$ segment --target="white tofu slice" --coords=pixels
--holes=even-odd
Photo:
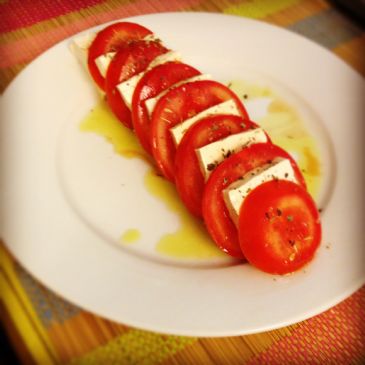
[[[144,71],[121,83],[117,87],[124,101],[129,109],[131,109],[132,100],[134,91],[139,81],[144,75],[148,71],[153,68],[161,64],[173,61],[181,61],[181,56],[178,52],[172,51],[168,52],[158,56],[149,64],[145,71]]]
[[[276,158],[272,163],[253,170],[246,174],[242,179],[232,183],[223,191],[224,200],[232,220],[237,226],[240,208],[244,200],[251,190],[252,190],[261,184],[275,179],[288,180],[296,183],[297,182],[294,171],[289,160],[281,158]]]
[[[213,169],[209,167],[213,165],[214,167],[220,163],[231,154],[235,153],[252,144],[259,143],[265,143],[268,139],[262,128],[257,128],[235,134],[230,135],[222,139],[209,144],[195,150],[198,158],[201,170],[206,181],[212,172]]]
[[[172,136],[176,146],[179,144],[185,133],[189,128],[199,120],[205,117],[212,115],[224,114],[235,115],[239,116],[240,113],[233,99],[231,99],[211,107],[201,112],[177,125],[170,129]]]
[[[187,83],[197,81],[205,80],[209,80],[211,79],[211,75],[207,74],[201,74],[178,82],[172,85],[172,86],[158,94],[158,95],[152,98],[146,100],[145,103],[146,108],[149,115],[151,117],[153,111],[158,101],[167,93],[172,89]]]

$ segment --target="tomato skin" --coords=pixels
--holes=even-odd
[[[167,62],[169,63],[159,65],[148,71],[138,83],[133,96],[132,107],[132,121],[135,132],[140,142],[147,152],[152,153],[151,146],[150,127],[151,121],[146,108],[145,103],[146,100],[154,97],[174,84],[182,80],[187,79],[200,74],[200,72],[191,66],[178,62]]]
[[[112,111],[123,124],[129,128],[132,128],[132,124],[131,113],[120,94],[116,86],[122,82],[127,80],[137,74],[144,71],[152,60],[158,56],[169,51],[158,42],[144,41],[138,41],[133,43],[132,43],[127,47],[118,51],[108,67],[105,84],[106,88],[107,101]]]
[[[204,220],[208,231],[215,242],[222,250],[234,257],[244,257],[240,247],[237,228],[231,219],[228,210],[224,201],[222,191],[249,171],[261,166],[274,159],[280,157],[289,159],[294,170],[298,183],[305,188],[305,181],[297,165],[291,156],[285,151],[276,145],[269,143],[260,143],[249,146],[243,150],[231,156],[224,161],[213,171],[206,184],[203,192],[202,211]]]
[[[199,148],[233,134],[239,133],[257,126],[254,123],[241,117],[230,115],[216,115],[206,117],[199,121],[188,130],[182,139],[177,149],[175,159],[175,177],[176,187],[181,198],[191,213],[198,217],[202,216],[201,208],[203,192],[205,184],[203,173],[201,171],[199,161],[195,151]]]
[[[239,216],[239,240],[242,251],[249,262],[259,269],[272,274],[286,274],[298,270],[311,260],[320,244],[321,238],[321,228],[318,211],[314,202],[308,192],[302,187],[290,181],[280,180],[276,181],[270,181],[260,185],[249,193],[242,205]]]
[[[104,54],[110,52],[117,51],[127,46],[131,42],[141,39],[152,33],[149,29],[134,23],[126,22],[118,22],[120,23],[115,23],[105,28],[98,33],[89,48],[88,53],[88,69],[94,80],[101,89],[105,91],[105,79],[101,74],[95,63],[95,59]]]
[[[160,99],[156,106],[152,115],[151,130],[151,138],[152,152],[159,169],[166,178],[171,181],[175,180],[174,174],[175,166],[174,162],[176,149],[170,132],[170,128],[210,107],[231,99],[234,100],[241,115],[248,120],[248,115],[243,105],[236,95],[228,88],[219,82],[208,80],[203,81],[197,81],[185,84],[170,91]]]

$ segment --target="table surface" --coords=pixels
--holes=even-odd
[[[0,318],[22,362],[28,364],[286,364],[349,364],[365,362],[365,286],[349,298],[322,314],[300,323],[276,330],[253,335],[219,338],[195,338],[158,334],[128,327],[122,324],[115,323],[88,312],[62,299],[41,284],[15,260],[4,245],[0,243]],[[57,42],[89,27],[109,21],[135,15],[169,11],[202,11],[232,14],[257,19],[283,27],[309,38],[330,50],[360,73],[365,76],[365,33],[361,23],[335,7],[333,3],[321,0],[158,0],[154,1],[140,0],[72,0],[44,1],[0,0],[0,93],[4,91],[13,78],[37,56]]]

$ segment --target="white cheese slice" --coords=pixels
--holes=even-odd
[[[76,58],[82,67],[89,77],[91,77],[88,70],[87,60],[88,58],[88,50],[96,36],[96,33],[86,33],[79,36],[75,37],[72,41],[69,46],[71,52]],[[97,90],[102,98],[106,94],[98,87]]]
[[[259,168],[254,169],[245,175],[242,179],[232,183],[223,191],[224,200],[232,220],[237,226],[240,208],[244,200],[251,190],[263,183],[269,181],[276,179],[287,180],[294,182],[297,182],[294,171],[289,160],[281,158],[278,158],[273,160],[271,164],[267,164]]]
[[[85,33],[73,39],[70,45],[70,48],[72,52],[76,57],[85,69],[87,69],[88,50],[91,44],[95,38],[97,33]],[[108,67],[116,52],[109,52],[104,55],[99,56],[95,59],[95,63],[99,70],[102,76],[105,78]],[[148,41],[154,41],[158,39],[154,34],[150,34],[143,38],[143,40]]]
[[[222,139],[209,144],[197,149],[196,152],[202,173],[206,181],[213,170],[209,167],[213,164],[215,166],[222,162],[229,155],[239,151],[251,144],[258,143],[263,143],[267,142],[267,137],[262,128],[257,128],[235,134],[230,135]]]
[[[173,61],[181,61],[181,56],[178,52],[172,51],[168,52],[158,56],[153,60],[152,60],[148,66],[144,71],[121,83],[117,87],[125,103],[130,110],[131,108],[132,100],[134,91],[139,81],[144,75],[148,71],[153,68],[161,64]]]
[[[187,83],[192,82],[204,80],[209,80],[211,79],[211,75],[205,74],[201,74],[178,82],[174,84],[170,87],[160,93],[156,96],[145,101],[145,106],[150,117],[158,101],[167,93],[172,89]]]
[[[95,63],[101,75],[105,78],[110,63],[114,57],[116,53],[117,52],[109,52],[105,54],[100,56],[95,59]]]
[[[95,59],[95,63],[98,68],[101,75],[105,78],[109,65],[111,61],[114,57],[116,53],[117,52],[108,52],[107,54],[101,55]],[[157,37],[153,34],[150,34],[143,38],[144,41],[156,41]]]
[[[81,35],[74,38],[70,44],[70,49],[85,70],[87,70],[87,66],[88,50],[96,35],[95,33],[86,33]]]
[[[176,146],[179,144],[185,133],[189,128],[199,120],[205,117],[212,115],[224,114],[235,115],[240,115],[239,111],[236,104],[233,99],[231,99],[211,107],[205,110],[186,120],[170,129],[172,136]]]

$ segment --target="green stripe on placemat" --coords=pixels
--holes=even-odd
[[[288,27],[288,29],[303,35],[328,48],[333,48],[362,34],[362,30],[338,11],[334,9],[329,9],[310,17],[304,19]]]
[[[363,33],[363,30],[339,11],[337,9],[331,8],[322,11],[297,22],[289,26],[288,29],[300,34],[328,48],[333,48],[352,39],[357,37]],[[280,0],[276,1],[270,0],[254,0],[231,6],[224,10],[224,13],[259,19],[264,18],[284,10],[301,2],[305,4],[305,1],[299,0]]]

